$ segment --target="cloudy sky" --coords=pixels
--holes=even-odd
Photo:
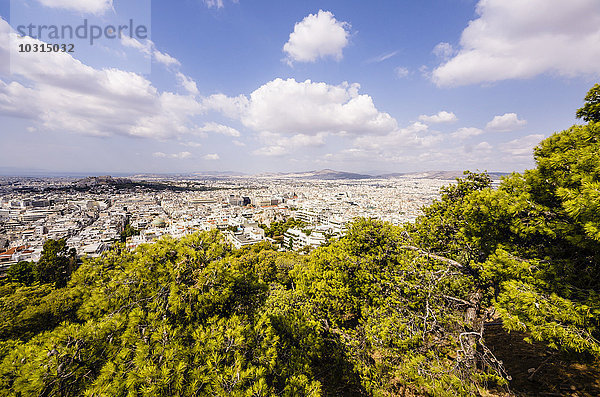
[[[239,171],[249,173],[269,171],[302,171],[328,168],[358,172],[393,172],[476,169],[494,171],[520,171],[532,166],[532,148],[542,139],[579,121],[573,117],[588,89],[599,80],[600,66],[600,2],[596,0],[379,0],[373,3],[360,0],[317,1],[207,0],[163,1],[151,0],[0,0],[0,174],[38,171],[95,173]],[[148,37],[99,38],[92,46],[85,40],[76,40],[74,53],[18,53],[19,44],[69,43],[73,40],[18,36],[19,25],[76,25],[85,19],[102,27],[129,19],[148,28]]]

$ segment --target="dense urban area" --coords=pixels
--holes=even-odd
[[[342,235],[346,225],[356,217],[367,217],[387,221],[396,225],[413,221],[421,212],[421,208],[438,196],[440,187],[452,183],[451,179],[428,178],[415,175],[386,179],[307,180],[292,178],[274,178],[228,177],[205,179],[154,177],[113,178],[109,176],[81,178],[39,178],[5,177],[0,179],[0,263],[3,270],[20,261],[36,261],[40,258],[45,241],[65,239],[68,247],[75,249],[78,256],[96,257],[109,249],[114,242],[123,240],[131,250],[143,243],[152,243],[165,234],[178,238],[194,232],[218,229],[224,232],[229,243],[236,248],[268,240],[282,250],[307,250],[324,244],[329,238]]]

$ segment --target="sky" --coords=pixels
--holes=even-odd
[[[248,173],[304,171],[326,169],[377,174],[437,170],[523,171],[534,166],[533,148],[547,136],[581,122],[573,116],[600,75],[600,2],[596,0],[405,0],[271,1],[251,0],[0,0],[0,174],[67,173],[113,174],[134,173],[186,173],[228,171]],[[85,22],[102,30],[102,36],[91,41],[92,29],[85,38],[65,37],[64,26],[79,27]],[[73,45],[73,52],[19,52],[20,46],[48,44]],[[56,26],[64,36],[52,35],[50,26]]]

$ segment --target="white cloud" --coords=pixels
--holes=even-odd
[[[399,51],[394,51],[388,53],[382,54],[378,56],[367,60],[366,63],[379,63],[391,58],[398,54]]]
[[[449,123],[454,122],[458,120],[456,116],[453,112],[441,111],[436,114],[431,116],[425,115],[419,116],[419,120],[428,123]]]
[[[342,51],[348,44],[348,40],[350,25],[346,22],[337,21],[332,13],[328,11],[319,10],[317,14],[310,14],[301,21],[295,24],[294,31],[290,34],[288,42],[284,45],[283,50],[287,54],[289,63],[295,62],[313,62],[320,58],[332,57],[339,61],[343,56]]]
[[[362,163],[369,162],[390,164],[393,163],[402,163],[406,164],[415,163],[421,163],[421,157],[424,155],[429,156],[427,161],[431,161],[431,156],[438,153],[440,149],[432,150],[437,145],[444,140],[444,136],[437,132],[429,130],[427,125],[421,122],[415,122],[404,128],[398,129],[383,136],[367,135],[359,136],[354,139],[352,148],[344,149],[335,154],[329,154],[324,157],[329,161],[336,161],[344,163],[360,161]]]
[[[259,156],[272,157],[281,156],[285,155],[289,153],[289,149],[286,148],[281,146],[266,146],[253,151],[252,154]]]
[[[128,36],[129,35],[123,35],[120,40],[121,40],[121,44],[127,47],[134,48],[143,53],[147,55],[151,55],[153,46],[154,45],[152,41],[147,39],[143,43],[138,40]]]
[[[297,134],[290,137],[283,136],[280,134],[268,132],[265,131],[258,134],[258,137],[261,142],[267,145],[255,151],[253,154],[267,156],[275,156],[287,154],[297,148],[321,146],[325,144],[326,133],[319,133],[315,135]]]
[[[191,157],[193,155],[189,152],[185,151],[185,152],[174,153],[172,154],[168,154],[161,152],[157,152],[153,153],[153,157],[158,158],[180,159],[186,159]]]
[[[246,146],[246,144],[245,143],[238,140],[233,140],[232,142],[235,146],[242,147]]]
[[[182,145],[190,147],[197,148],[202,147],[202,144],[198,143],[199,142],[187,141],[189,142],[185,142],[181,143]]]
[[[234,137],[238,137],[241,135],[239,131],[231,127],[223,125],[214,122],[210,122],[205,124],[203,128],[199,128],[200,131],[207,132],[212,132],[220,134]]]
[[[219,160],[220,158],[221,157],[217,154],[207,154],[202,158],[205,160],[211,160],[209,161]]]
[[[175,58],[166,53],[163,53],[155,49],[154,48],[153,54],[155,61],[156,61],[166,66],[180,66],[180,62]]]
[[[95,69],[82,63],[66,53],[19,53],[11,52],[12,75],[0,80],[0,114],[30,119],[38,130],[63,131],[90,135],[105,136],[117,134],[156,138],[161,138],[200,133],[192,119],[205,111],[202,105],[191,97],[165,92],[161,93],[145,78],[137,74],[115,69]],[[16,40],[16,35],[5,21],[0,18],[0,35],[12,36]],[[9,49],[5,42],[0,40],[0,59],[8,59]],[[20,38],[24,43],[39,44],[42,42],[29,38]]]
[[[446,42],[439,42],[434,48],[432,52],[433,54],[442,59],[447,59],[455,53],[454,49],[451,44],[450,44]]]
[[[502,151],[512,156],[519,157],[532,157],[533,148],[538,145],[540,141],[544,139],[544,135],[538,134],[530,135],[510,141],[499,146]]]
[[[136,39],[130,37],[126,35],[121,37],[121,42],[124,46],[136,49],[144,54],[149,57],[153,57],[155,61],[164,65],[168,67],[173,66],[181,66],[180,62],[175,58],[166,53],[161,52],[157,50],[155,45],[153,41],[146,39],[143,43]]]
[[[493,149],[492,145],[487,142],[483,141],[485,142],[481,142],[474,147],[475,150],[482,151],[490,151]]]
[[[246,96],[242,95],[235,97],[229,97],[223,94],[215,94],[203,99],[202,104],[205,109],[217,111],[232,119],[239,119],[249,104],[249,100]]]
[[[476,9],[479,17],[469,23],[462,33],[459,52],[451,59],[434,70],[432,76],[433,81],[439,86],[456,86],[513,79],[530,78],[543,73],[552,73],[570,77],[583,75],[598,76],[600,71],[597,66],[600,62],[600,2],[596,0],[480,0]]]
[[[203,0],[204,4],[209,8],[215,8],[219,9],[224,8],[224,1],[222,0]],[[233,3],[237,3],[240,1],[238,0],[232,0]]]
[[[420,122],[415,122],[407,127],[395,130],[385,135],[381,136],[365,135],[357,137],[354,141],[355,148],[366,150],[371,150],[383,152],[394,152],[401,148],[405,148],[430,147],[441,141],[444,137],[440,134],[430,133],[427,125]]]
[[[397,121],[388,114],[377,110],[370,96],[358,93],[360,85],[344,83],[336,86],[309,81],[297,82],[293,79],[284,80],[276,79],[260,87],[251,94],[241,118],[244,125],[256,131],[268,131],[277,133],[315,135],[322,132],[339,133],[344,132],[356,134],[384,134],[397,129]]]
[[[290,144],[298,145],[307,136],[323,137],[325,133],[338,134],[386,134],[397,129],[396,120],[388,114],[377,110],[370,96],[359,93],[360,85],[344,83],[339,85],[278,79],[268,82],[254,91],[249,98],[243,95],[234,97],[218,94],[203,98],[158,91],[149,80],[137,74],[114,69],[98,70],[83,64],[66,53],[36,54],[17,54],[12,60],[14,76],[19,75],[19,81],[0,80],[0,113],[30,119],[39,130],[59,130],[81,134],[106,136],[115,134],[149,138],[165,139],[190,135],[205,136],[207,132],[216,132],[236,137],[241,134],[233,128],[216,124],[197,125],[197,117],[213,110],[240,121],[245,126],[257,132],[270,132],[294,137]],[[152,43],[143,44],[132,40],[129,44],[144,51],[151,51]],[[8,35],[11,30],[6,21],[0,20],[0,33]],[[8,58],[8,45],[0,44],[2,59]],[[192,83],[178,76],[182,83]],[[36,40],[27,38],[31,43]]]
[[[12,59],[14,76],[18,75],[20,80],[0,80],[0,114],[31,119],[35,128],[51,131],[59,130],[81,134],[107,136],[116,134],[158,139],[179,138],[186,136],[204,137],[208,131],[235,137],[242,135],[236,129],[215,123],[198,124],[197,118],[209,111],[217,111],[236,120],[256,132],[273,132],[288,140],[282,144],[292,147],[320,144],[326,135],[386,134],[397,129],[396,120],[387,113],[377,110],[370,96],[359,93],[360,85],[344,83],[337,85],[307,81],[301,82],[278,79],[268,82],[251,93],[249,97],[242,95],[235,97],[218,94],[200,98],[168,92],[160,92],[143,76],[115,69],[98,70],[83,64],[66,53],[37,54],[18,54]],[[133,39],[122,43],[146,53],[153,53],[154,44],[150,41],[143,43]],[[175,75],[188,92],[194,94],[197,88],[192,80],[177,71]],[[0,34],[15,34],[6,22],[0,19]],[[2,59],[8,58],[8,44],[0,43]],[[32,43],[38,42],[26,37]]]
[[[407,77],[410,73],[409,69],[405,68],[407,67],[402,67],[400,66],[396,68],[395,68],[394,72],[398,78],[402,78]]]
[[[177,72],[176,76],[179,83],[186,91],[192,95],[196,95],[200,93],[198,89],[195,81],[187,76],[180,72]]]
[[[460,139],[465,139],[474,136],[480,135],[484,132],[481,129],[472,127],[464,127],[457,130],[451,134],[452,139],[453,138]]]
[[[54,8],[65,9],[78,12],[100,15],[105,13],[108,10],[113,9],[113,0],[38,0],[39,3],[47,7]]]
[[[200,103],[199,103],[191,97],[174,94],[169,92],[164,92],[158,97],[155,111],[150,111],[145,115],[137,120],[137,122],[128,129],[127,134],[141,137],[162,139],[190,134],[203,136],[204,132],[192,121],[193,117],[205,112]]]
[[[505,113],[507,114],[495,116],[491,121],[486,124],[486,129],[501,132],[509,132],[521,128],[527,124],[527,121],[518,119],[517,113]]]
[[[203,0],[207,7],[210,8],[223,8],[224,6],[223,0]]]

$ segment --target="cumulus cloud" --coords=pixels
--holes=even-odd
[[[381,136],[366,135],[355,138],[354,142],[354,147],[363,150],[369,150],[383,152],[393,152],[401,148],[431,147],[443,139],[443,135],[430,132],[427,125],[420,122],[416,122],[404,128],[397,129],[385,135]]]
[[[157,152],[153,153],[153,157],[158,158],[179,159],[186,159],[191,157],[193,155],[189,152],[185,151],[185,152],[174,153],[172,154],[168,154],[161,152]]]
[[[474,149],[480,151],[490,151],[493,149],[492,145],[487,142],[483,141],[485,142],[480,142],[479,144],[475,145]]]
[[[181,66],[180,62],[175,58],[166,53],[164,53],[156,49],[156,47],[153,41],[146,39],[142,42],[134,38],[125,35],[121,37],[121,42],[124,46],[136,49],[144,54],[149,57],[151,57],[157,62],[162,64],[167,67],[174,66]]]
[[[453,138],[460,139],[464,139],[482,134],[484,132],[481,129],[472,127],[464,127],[457,130],[451,134],[452,139]]]
[[[153,54],[155,61],[160,63],[166,66],[180,66],[180,62],[175,58],[166,53],[163,53],[155,49],[153,52]]]
[[[192,119],[205,111],[201,103],[191,97],[165,92],[161,93],[145,78],[137,74],[116,69],[95,69],[80,62],[67,53],[19,53],[15,51],[10,55],[13,75],[0,81],[0,114],[31,119],[39,129],[58,130],[91,135],[104,136],[116,134],[155,138],[166,138],[186,134],[201,133]],[[6,21],[0,19],[0,35],[16,36]],[[0,59],[8,59],[9,49],[7,44],[0,40]],[[19,39],[25,43],[38,44],[43,42],[28,37]]]
[[[209,8],[222,8],[224,7],[224,3],[223,0],[203,0],[204,4]]]
[[[530,135],[510,141],[501,145],[500,146],[500,150],[512,156],[517,157],[532,157],[533,148],[538,145],[540,141],[544,139],[544,135],[538,134],[533,134],[535,135]]]
[[[287,55],[288,62],[314,62],[320,58],[332,57],[337,60],[341,60],[343,48],[348,45],[348,41],[350,25],[347,22],[337,21],[332,13],[328,11],[319,10],[318,14],[310,14],[301,21],[295,24],[294,31],[290,34],[288,42],[284,45],[283,50]]]
[[[189,141],[187,142],[182,142],[181,145],[190,147],[197,148],[202,147],[202,144],[197,142]]]
[[[378,111],[369,95],[359,94],[360,85],[344,83],[336,86],[307,80],[303,82],[298,82],[293,79],[282,80],[278,78],[265,84],[250,94],[250,98],[243,110],[241,119],[244,125],[256,131],[268,131],[278,133],[314,135],[323,132],[361,134],[365,133],[382,134],[392,131],[397,127],[396,120],[387,113]]]
[[[551,73],[566,76],[599,75],[600,53],[600,3],[596,0],[527,0],[480,0],[476,8],[478,18],[470,22],[461,35],[459,51],[456,55],[435,69],[432,74],[432,80],[439,86],[456,86],[513,79],[530,78],[543,73]]]
[[[217,154],[207,154],[203,156],[204,161],[205,160],[211,160],[209,161],[219,160],[220,158],[221,157]]]
[[[484,141],[477,144],[468,144],[461,147],[463,148],[458,147],[445,151],[446,154],[453,152],[458,156],[461,149],[463,154],[463,155],[467,155],[470,159],[466,159],[466,162],[472,162],[473,159],[477,159],[481,160],[483,155],[487,157],[492,153],[493,146],[487,142]]]
[[[440,43],[436,45],[432,51],[433,54],[442,59],[447,59],[455,53],[454,49],[452,45],[446,42],[440,42]]]
[[[409,69],[408,69],[405,67],[404,67],[398,66],[400,67],[396,67],[394,71],[395,73],[398,78],[402,78],[407,77],[410,73]]]
[[[143,43],[140,41],[127,35],[123,35],[120,39],[121,40],[121,44],[127,47],[134,48],[143,53],[149,56],[151,55],[153,46],[154,45],[152,41],[147,39]]]
[[[95,69],[80,62],[67,53],[31,54],[16,54],[12,60],[14,76],[18,75],[20,79],[0,80],[0,114],[26,118],[35,121],[34,127],[47,130],[59,130],[90,135],[106,136],[115,134],[158,139],[179,138],[190,135],[205,136],[208,131],[235,137],[241,136],[236,129],[215,123],[197,124],[197,117],[214,110],[239,121],[246,127],[256,132],[269,132],[293,139],[284,145],[297,145],[311,135],[318,142],[328,134],[367,134],[382,135],[398,129],[396,120],[387,113],[378,110],[369,95],[359,93],[360,85],[344,83],[336,85],[319,82],[275,79],[263,85],[247,96],[229,97],[221,93],[201,98],[169,92],[159,92],[146,77],[116,69]],[[197,88],[192,80],[178,71],[176,77],[189,93],[195,94]],[[153,44],[130,41],[130,45],[152,52]],[[0,19],[0,34],[14,34],[6,22]],[[2,59],[8,58],[8,44],[0,43]],[[37,43],[35,39],[25,38],[26,42]]]
[[[225,5],[223,0],[203,0],[203,3],[209,8],[215,8],[219,9],[224,8]],[[233,3],[237,3],[240,1],[236,0],[232,0]]]
[[[177,72],[176,76],[179,83],[181,87],[183,87],[186,91],[192,95],[198,95],[199,93],[196,82],[194,80],[180,72]]]
[[[248,97],[241,95],[234,97],[230,97],[224,94],[214,94],[202,100],[202,105],[205,109],[219,112],[232,119],[239,119],[247,107],[249,102]]]
[[[113,0],[38,0],[39,3],[47,7],[63,9],[84,13],[94,14],[99,15],[103,14],[108,10],[113,9]]]
[[[213,122],[208,122],[203,127],[199,128],[200,131],[205,132],[211,132],[220,134],[233,137],[238,137],[241,135],[239,131],[231,127],[220,124]]]
[[[267,146],[254,151],[254,154],[265,156],[278,156],[287,154],[295,149],[305,147],[311,147],[321,146],[325,144],[326,133],[319,133],[315,135],[297,134],[290,137],[280,135],[281,134],[264,131],[258,135],[260,141]]]
[[[436,114],[428,116],[429,115],[423,115],[419,116],[419,120],[428,123],[449,123],[457,121],[458,119],[454,113],[445,111],[441,111]]]
[[[204,111],[199,103],[189,96],[183,96],[168,92],[164,92],[157,97],[156,104],[157,108],[153,111],[146,109],[146,114],[136,120],[134,125],[130,126],[126,133],[131,135],[148,138],[158,138],[162,139],[179,136],[194,134],[203,136],[204,132],[193,121],[194,117],[203,113]]]
[[[486,124],[486,129],[489,130],[501,132],[509,132],[521,128],[527,124],[527,121],[518,119],[517,113],[506,113],[503,115],[499,115],[494,117],[491,121]]]
[[[271,157],[283,156],[289,153],[289,149],[286,148],[282,146],[267,146],[255,150],[251,153],[258,156]]]

